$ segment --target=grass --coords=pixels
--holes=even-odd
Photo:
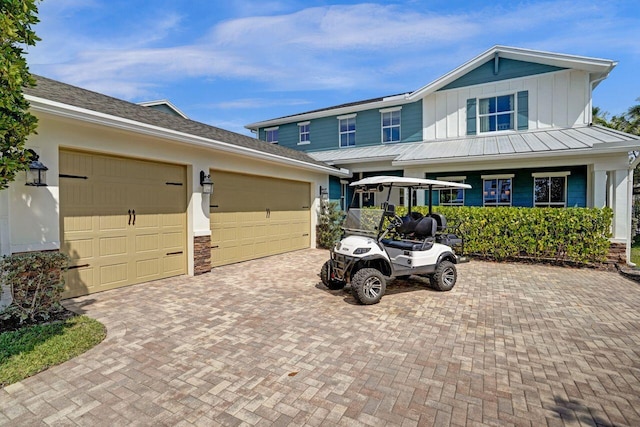
[[[27,326],[15,331],[11,331],[0,333],[0,387],[14,383],[82,354],[102,341],[106,335],[106,328],[99,322],[85,316],[76,316],[65,320],[49,324]]]
[[[637,265],[638,266],[640,266],[640,241],[636,242],[635,240],[631,248],[631,262]]]

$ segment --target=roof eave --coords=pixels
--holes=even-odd
[[[326,167],[298,160],[239,146],[221,141],[202,137],[181,132],[132,120],[74,106],[30,95],[24,95],[33,110],[54,115],[133,132],[167,139],[184,144],[202,148],[211,149],[273,162],[341,177],[349,177],[350,173],[342,169],[337,169],[328,165]]]

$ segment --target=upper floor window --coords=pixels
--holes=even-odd
[[[567,177],[571,172],[555,172],[553,173],[535,173],[531,175],[534,177],[534,205],[537,207],[566,207],[567,199]]]
[[[513,130],[514,126],[515,106],[514,95],[496,96],[495,97],[480,99],[478,105],[478,117],[481,133],[508,130]]]
[[[340,147],[344,147],[355,146],[356,139],[356,114],[351,115],[338,117],[339,123],[339,135]]]
[[[467,135],[474,135],[481,133],[511,130],[528,130],[528,91],[521,91],[516,93],[484,98],[473,98],[467,99],[466,109]]]
[[[444,206],[464,206],[464,202],[465,190],[460,188],[448,188],[439,190],[439,205]],[[465,182],[466,177],[439,177],[436,179],[440,180],[452,182],[463,183]]]
[[[280,128],[276,127],[275,128],[271,128],[265,129],[265,141],[271,143],[277,144],[278,142],[278,134],[279,129]]]
[[[512,202],[512,183],[513,175],[488,175],[482,176],[483,180],[483,202],[484,206],[511,206]]]
[[[301,145],[310,144],[310,129],[309,131],[310,122],[303,122],[298,124],[299,136],[299,140],[298,145]]]
[[[392,109],[380,110],[381,114],[381,119],[382,125],[381,129],[382,133],[382,143],[399,142],[401,133],[400,131],[401,115],[401,107],[397,107]]]

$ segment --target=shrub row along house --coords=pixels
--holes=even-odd
[[[25,90],[32,110],[39,120],[38,134],[30,136],[28,145],[39,157],[40,165],[47,168],[44,181],[19,179],[0,193],[0,253],[58,250],[70,256],[66,298],[176,275],[205,273],[215,266],[315,246],[316,213],[323,190],[329,188],[330,198],[344,201],[349,197],[348,182],[366,176],[382,174],[440,178],[472,184],[472,191],[439,193],[436,201],[443,205],[524,206],[610,206],[614,209],[613,242],[629,243],[632,171],[629,152],[640,148],[639,138],[591,125],[591,91],[616,65],[611,61],[496,46],[416,92],[343,105],[249,125],[259,136],[260,140],[189,120],[169,103],[134,104],[38,76],[36,87]],[[359,201],[363,206],[380,202],[375,195],[366,195]],[[409,195],[397,192],[394,202],[403,205]],[[416,202],[424,203],[424,194],[416,194]]]
[[[246,125],[260,140],[305,152],[315,159],[350,171],[354,176],[349,179],[332,176],[330,180],[330,199],[339,200],[343,208],[351,200],[348,182],[373,175],[392,175],[433,178],[472,184],[472,190],[445,190],[433,195],[436,204],[450,206],[591,207],[612,207],[614,214],[612,233],[613,247],[629,251],[633,170],[637,163],[632,153],[640,148],[639,137],[592,125],[592,91],[617,66],[615,61],[499,46],[495,46],[452,71],[413,92],[345,104]],[[392,202],[403,206],[411,196],[414,203],[425,204],[425,192],[409,195],[399,189]],[[378,205],[380,194],[363,194],[356,202],[363,206]]]

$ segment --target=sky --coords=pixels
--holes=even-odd
[[[611,115],[623,113],[640,98],[640,6],[637,0],[619,1],[597,0],[465,1],[449,0],[361,1],[177,0],[45,0],[38,4],[40,23],[34,28],[42,40],[25,55],[32,73],[133,102],[168,99],[191,119],[248,135],[245,124],[349,102],[413,91],[431,82],[493,46],[502,45],[615,60],[620,63],[594,92],[594,104]]]

